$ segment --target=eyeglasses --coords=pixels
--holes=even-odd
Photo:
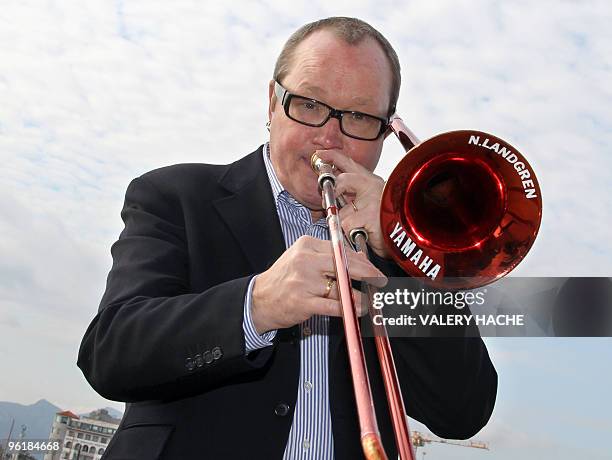
[[[372,141],[377,139],[385,132],[389,125],[388,119],[356,111],[339,110],[317,100],[292,94],[277,81],[275,81],[275,94],[281,103],[288,118],[307,126],[320,127],[326,124],[332,117],[338,119],[341,132],[349,137],[361,140]]]

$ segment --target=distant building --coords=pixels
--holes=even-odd
[[[66,459],[75,460],[99,460],[103,454],[109,442],[119,426],[120,420],[110,416],[106,408],[91,412],[88,416],[80,417],[69,411],[57,412],[49,437],[49,441],[60,441],[60,451],[46,453],[43,460],[62,460]]]

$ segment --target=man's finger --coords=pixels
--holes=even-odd
[[[319,299],[315,299],[313,304],[312,309],[313,314],[324,315],[336,317],[341,317],[342,315],[341,305],[338,299],[323,299],[317,298]]]
[[[355,306],[358,316],[362,317],[368,313],[368,307],[367,303],[368,301],[364,293],[356,289],[353,289],[353,297],[355,302]]]
[[[339,299],[315,299],[313,303],[313,308],[312,310],[313,314],[324,315],[336,317],[342,317],[342,307]],[[362,301],[363,293],[356,289],[352,289],[355,308],[358,316],[361,317],[368,313],[367,303]]]
[[[350,200],[358,197],[368,190],[371,186],[367,177],[362,174],[344,172],[336,176],[335,190],[337,195],[343,194],[346,198],[349,206],[350,204]]]
[[[348,257],[348,261],[349,271],[353,279],[370,278],[376,278],[378,277],[385,278],[385,275],[375,266],[372,263],[363,253],[352,252]]]
[[[348,156],[337,150],[318,150],[314,152],[325,162],[334,164],[340,171],[345,172],[364,174],[370,174],[371,172]]]

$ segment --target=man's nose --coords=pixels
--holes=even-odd
[[[317,131],[314,141],[325,149],[341,149],[343,145],[343,139],[344,135],[341,131],[340,126],[340,120],[336,118],[331,117],[326,124],[316,129]]]

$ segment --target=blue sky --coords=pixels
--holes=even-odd
[[[537,242],[514,274],[526,276],[611,275],[612,155],[612,10],[607,1],[557,2],[418,1],[284,2],[233,2],[228,4],[194,1],[96,1],[12,2],[0,10],[0,254],[0,369],[10,369],[12,379],[0,378],[0,399],[30,404],[43,397],[64,408],[80,411],[111,404],[90,390],[75,364],[79,340],[97,308],[111,260],[109,248],[123,227],[119,215],[126,186],[132,178],[158,166],[182,162],[228,163],[266,141],[266,89],[276,57],[288,35],[303,23],[333,14],[362,17],[383,32],[395,47],[402,63],[403,83],[398,108],[405,121],[422,140],[446,130],[472,128],[497,134],[519,148],[532,164],[540,180],[544,202],[543,222]],[[501,379],[494,418],[477,438],[490,442],[492,451],[433,445],[427,448],[427,459],[528,459],[612,458],[611,376],[612,339],[549,339],[487,339]],[[388,139],[377,173],[385,178],[403,155],[398,142]]]

